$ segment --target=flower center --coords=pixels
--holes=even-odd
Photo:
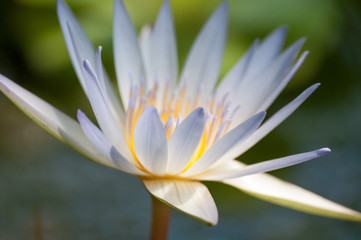
[[[213,143],[225,134],[228,130],[233,116],[238,109],[237,106],[230,115],[229,108],[230,103],[226,93],[221,99],[217,99],[215,94],[209,99],[207,103],[201,106],[200,101],[202,92],[200,88],[195,97],[187,97],[187,86],[184,84],[171,94],[169,84],[166,85],[162,93],[160,93],[158,84],[155,83],[152,89],[145,93],[144,85],[136,86],[131,87],[130,98],[126,115],[125,138],[127,144],[133,156],[142,168],[141,170],[145,170],[136,155],[134,148],[134,130],[137,122],[143,111],[144,107],[152,105],[156,107],[166,133],[167,141],[169,139],[179,124],[194,110],[199,107],[203,107],[206,113],[205,126],[202,137],[197,148],[183,172],[187,170],[191,166],[201,157],[203,153],[211,147]]]

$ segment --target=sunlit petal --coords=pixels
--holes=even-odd
[[[218,161],[222,161],[224,159],[228,159],[228,154],[230,150],[239,144],[246,139],[256,130],[263,120],[265,116],[265,111],[257,114],[235,128],[220,139],[212,145],[212,147],[201,156],[184,174],[184,176],[189,176],[198,174],[204,171],[210,167]]]
[[[285,157],[272,160],[265,161],[247,166],[240,169],[235,168],[228,172],[221,174],[213,175],[215,174],[201,174],[203,175],[196,178],[202,180],[207,180],[214,181],[223,180],[241,177],[254,174],[266,172],[275,170],[298,164],[303,162],[308,161],[321,156],[330,152],[330,149],[326,148],[321,149],[317,150],[300,154],[293,155]]]
[[[361,213],[348,208],[324,198],[316,194],[290,183],[281,180],[267,174],[258,174],[256,175],[249,176],[223,181],[223,182],[237,188],[242,191],[253,196],[269,202],[277,204],[297,210],[309,213],[323,216],[356,221],[361,221]],[[239,166],[245,166],[238,162]]]
[[[154,78],[156,78],[159,84],[159,95],[161,95],[164,90],[166,84],[168,84],[170,89],[174,89],[175,88],[178,75],[178,59],[177,54],[175,33],[173,19],[169,3],[169,0],[165,0],[161,8],[154,26],[151,37],[151,62],[153,74],[152,79],[147,79],[147,81],[151,81],[150,86],[154,85]]]
[[[216,225],[218,221],[218,214],[216,206],[213,199],[206,186],[198,182],[170,180],[145,180],[144,182],[145,186],[150,193],[157,198],[163,202],[182,212],[210,225]]]
[[[75,16],[67,5],[63,0],[57,0],[57,11],[60,24],[68,51],[71,60],[76,73],[81,84],[87,96],[90,97],[86,90],[84,77],[83,74],[83,61],[87,58],[94,67],[96,64],[96,55],[95,50],[92,44],[88,38],[85,32],[78,21]],[[104,81],[106,88],[104,89],[107,93],[109,97],[110,102],[109,107],[116,119],[119,125],[123,125],[124,121],[124,113],[117,97],[114,92],[113,87],[111,83],[108,78],[107,74],[104,71]]]
[[[128,159],[132,159],[132,162],[134,162],[133,158],[126,144],[123,136],[118,125],[115,120],[109,108],[109,105],[106,97],[104,97],[103,93],[96,74],[89,61],[85,60],[84,63],[84,76],[86,87],[86,89],[89,94],[89,99],[98,122],[104,134],[112,144],[116,147],[118,151]]]
[[[244,79],[246,74],[249,70],[250,65],[251,61],[254,57],[259,41],[257,40],[256,39],[250,48],[244,55],[227,74],[221,82],[217,88],[217,92],[216,92],[218,97],[221,98],[228,93],[231,93],[231,99],[233,99],[235,94],[237,94],[237,90],[238,88],[242,83]],[[231,102],[235,105],[236,103]]]
[[[231,125],[231,129],[246,119],[258,112],[266,110],[261,108],[263,105],[268,107],[269,103],[265,104],[266,99],[270,99],[269,96],[273,96],[272,101],[280,92],[285,86],[287,82],[283,81],[284,79],[289,80],[289,78],[286,78],[290,70],[290,66],[297,55],[305,40],[301,39],[287,49],[272,62],[266,69],[255,76],[251,81],[245,82],[239,87],[235,101],[243,107],[237,112]]]
[[[275,30],[266,37],[261,43],[257,49],[255,55],[250,64],[249,68],[245,77],[249,80],[265,68],[275,60],[283,46],[288,30],[286,27],[282,26]]]
[[[121,170],[128,173],[136,175],[144,175],[144,173],[139,170],[133,165],[124,158],[112,145],[104,135],[87,117],[84,113],[79,110],[77,116],[83,131],[96,148],[102,153],[113,163]]]
[[[314,91],[318,88],[320,84],[314,84],[301,93],[298,97],[281,109],[270,118],[255,131],[244,143],[232,150],[232,153],[230,153],[230,159],[233,159],[242,154],[248,150],[275,128],[281,123],[297,109]]]
[[[140,79],[145,77],[140,49],[136,32],[133,25],[131,20],[121,0],[115,0],[114,3],[113,37],[114,54],[115,68],[116,72],[123,105],[126,109],[128,107],[129,95],[131,88],[131,84],[140,84]]]
[[[187,165],[190,159],[194,153],[196,149],[203,134],[205,121],[204,111],[202,108],[198,108],[191,113],[176,129],[170,138],[168,144],[168,154],[169,162],[167,168],[167,173],[172,174],[178,173],[182,171]]]
[[[224,1],[209,19],[202,29],[194,43],[186,61],[181,76],[181,82],[186,83],[189,89],[188,92],[188,96],[194,96],[201,86],[203,89],[202,97],[206,98],[213,88],[218,78],[222,62],[223,55],[226,38],[227,30],[228,4]]]
[[[92,144],[84,134],[79,124],[74,120],[52,106],[35,95],[0,74],[0,90],[16,105],[26,114],[52,135],[78,152],[90,159],[101,164],[113,167],[109,162]]]
[[[143,112],[138,121],[134,131],[134,141],[135,151],[137,156],[139,160],[147,170],[157,175],[164,175],[167,165],[168,155],[167,144],[167,140],[165,132],[156,109],[153,107],[146,107]]]

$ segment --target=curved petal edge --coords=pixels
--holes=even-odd
[[[203,222],[208,225],[213,226],[217,224],[218,220],[218,213],[217,208],[213,199],[210,193],[205,185],[199,182],[176,180],[144,180],[143,182],[148,191],[155,197],[164,203],[196,219]]]
[[[52,135],[84,156],[98,163],[114,168],[114,164],[110,163],[92,144],[84,134],[78,122],[68,116],[38,97],[7,78],[0,74],[0,90],[21,110],[33,120]]]
[[[361,222],[361,212],[356,211],[341,205],[318,195],[300,187],[267,174],[264,173],[223,181],[223,183],[230,185],[244,192],[253,196],[269,202],[300,211],[321,216]],[[246,166],[245,165],[237,161],[232,161],[243,167]]]

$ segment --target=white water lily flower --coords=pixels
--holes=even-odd
[[[303,62],[308,52],[304,52],[297,58],[298,53],[305,39],[299,40],[285,50],[281,50],[286,36],[286,27],[279,28],[262,41],[257,40],[217,86],[227,32],[227,3],[223,2],[206,23],[197,38],[189,54],[179,79],[176,44],[172,15],[168,1],[164,2],[153,28],[145,27],[139,39],[122,2],[115,0],[114,11],[114,50],[116,74],[121,98],[120,102],[102,66],[100,46],[96,52],[70,9],[62,0],[57,0],[58,15],[69,53],[78,78],[91,104],[100,129],[89,120],[83,112],[77,111],[79,123],[5,77],[0,75],[0,90],[27,114],[53,135],[91,160],[139,177],[143,181],[146,188],[155,198],[193,217],[213,226],[218,222],[217,208],[207,188],[201,181],[218,181],[235,187],[258,198],[298,210],[325,216],[357,221],[361,221],[361,214],[294,185],[263,173],[269,171],[304,162],[330,152],[327,148],[281,158],[247,166],[234,159],[249,149],[277,126],[299,107],[320,84],[311,86],[262,124],[267,109],[284,88]]]

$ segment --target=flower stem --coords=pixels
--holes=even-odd
[[[168,231],[170,217],[171,209],[170,207],[159,200],[152,196],[152,224],[151,231],[150,240],[166,240]]]

